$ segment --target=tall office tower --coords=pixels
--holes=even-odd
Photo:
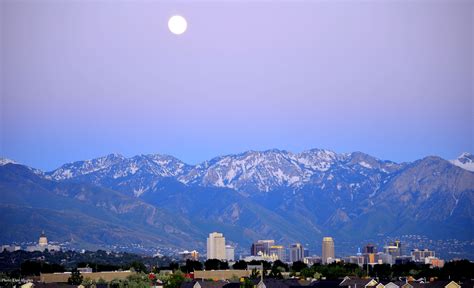
[[[403,250],[402,244],[400,240],[396,240],[394,243],[394,245],[398,247],[399,256],[400,256],[404,255]]]
[[[270,247],[275,245],[275,241],[273,240],[259,240],[251,245],[251,255],[253,256],[257,256],[259,252],[262,252],[262,254],[269,255],[270,255]]]
[[[368,243],[370,244],[367,244],[364,248],[364,254],[372,254],[376,253],[376,247],[372,244]]]
[[[227,245],[225,246],[226,252],[226,259],[227,261],[231,261],[233,262],[235,258],[235,251],[234,247],[230,246],[231,245]]]
[[[222,233],[212,232],[214,233],[210,233],[208,238],[207,239],[207,259],[213,259],[226,260],[226,254],[225,239]]]
[[[328,262],[328,258],[334,259],[335,257],[335,253],[334,242],[332,237],[325,237],[323,238],[322,247],[322,262],[323,264],[327,264]]]
[[[397,241],[393,242],[386,246],[384,246],[384,253],[389,254],[395,259],[396,257],[401,256],[403,255],[402,250],[402,245],[400,241],[399,240],[395,240]]]
[[[304,257],[304,247],[299,243],[295,243],[290,245],[290,262],[302,261]]]
[[[270,256],[276,256],[279,261],[285,262],[286,260],[286,250],[284,246],[278,245],[274,245],[270,247]]]
[[[376,251],[376,247],[372,244],[368,243],[364,248],[364,262],[367,263],[375,263],[375,259],[376,259],[375,255]]]

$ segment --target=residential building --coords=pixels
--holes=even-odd
[[[181,284],[180,288],[223,288],[227,286],[225,285],[229,285],[229,282],[225,281],[223,281],[219,279],[220,280],[210,281],[201,280],[190,282],[186,282],[186,281]]]
[[[352,277],[346,276],[343,280],[339,285],[340,287],[355,288],[363,288],[376,287],[378,283],[373,279],[363,279],[355,277]]]
[[[437,281],[431,282],[427,284],[427,288],[461,288],[461,286],[457,283],[453,281],[448,281],[444,280],[446,281]]]

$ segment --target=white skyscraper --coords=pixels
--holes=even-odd
[[[222,233],[212,232],[214,233],[210,233],[208,238],[207,239],[207,259],[214,259],[225,260],[227,259],[226,254],[226,250],[225,239]]]
[[[229,245],[224,246],[226,247],[226,258],[228,261],[232,261],[233,263],[235,256],[235,252],[233,251],[235,251],[234,247],[233,247]]]

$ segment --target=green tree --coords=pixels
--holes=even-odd
[[[219,270],[221,266],[221,261],[217,259],[209,259],[205,261],[204,265],[206,270]]]
[[[288,264],[285,263],[280,260],[277,260],[273,262],[272,270],[274,268],[282,267],[283,269],[283,271],[281,272],[288,271],[289,271],[289,267]]]
[[[248,278],[244,278],[243,282],[241,282],[240,288],[252,288],[254,287],[254,283]]]
[[[145,265],[141,262],[137,261],[134,261],[129,264],[130,269],[135,271],[139,273],[146,273],[147,271],[147,269]]]
[[[176,271],[176,272],[169,276],[168,280],[165,283],[164,288],[178,288],[182,285],[181,284],[185,279],[183,273],[180,271]]]
[[[307,278],[312,278],[315,273],[312,268],[310,268],[306,267],[306,268],[301,269],[300,274],[302,277]]]
[[[270,278],[279,279],[283,279],[282,271],[283,272],[285,271],[283,267],[279,266],[273,266],[269,275]]]
[[[129,288],[149,288],[150,284],[150,282],[148,276],[144,273],[136,273],[138,274],[128,276],[126,280],[126,287]]]
[[[323,275],[321,273],[317,272],[316,271],[313,275],[313,278],[317,280],[320,280],[321,279]]]
[[[86,277],[82,282],[81,284],[86,287],[89,288],[95,287],[96,283],[95,280],[89,279],[91,278]]]
[[[302,269],[307,268],[307,264],[305,264],[305,263],[301,261],[297,261],[292,263],[294,264],[291,266],[291,270],[294,272],[300,272]]]
[[[251,273],[249,277],[249,278],[254,279],[259,279],[260,277],[260,270],[258,270],[255,268],[253,269],[252,269]]]
[[[201,262],[188,259],[186,262],[185,266],[182,267],[181,270],[186,273],[190,273],[196,270],[202,270],[203,266],[203,265]]]
[[[80,272],[76,269],[74,269],[71,274],[71,275],[68,279],[68,284],[73,285],[80,285],[83,281],[83,277]]]
[[[447,262],[441,270],[441,275],[443,279],[460,280],[466,280],[474,278],[474,263],[467,260],[459,260]]]
[[[233,266],[233,269],[238,270],[243,270],[247,269],[248,266],[246,261],[242,260],[238,260],[240,261],[235,262]]]
[[[385,280],[387,281],[392,280],[392,272],[390,268],[390,264],[376,264],[378,265],[374,265],[374,267],[372,271],[373,276],[377,277],[381,280]]]

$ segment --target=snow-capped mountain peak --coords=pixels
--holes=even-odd
[[[194,166],[188,165],[173,156],[154,154],[143,154],[128,158],[118,154],[112,154],[94,159],[69,163],[51,172],[47,173],[47,177],[56,180],[63,180],[79,178],[78,180],[85,179],[93,183],[106,185],[113,183],[137,196],[155,188],[161,178],[172,178],[186,185],[192,185],[230,188],[245,194],[256,192],[267,192],[281,188],[297,189],[313,182],[319,183],[323,179],[331,179],[341,171],[364,177],[382,174],[387,175],[399,168],[399,164],[387,161],[383,161],[366,154],[358,152],[339,154],[333,151],[322,149],[312,149],[297,153],[275,149],[261,151],[248,151],[238,154],[220,156]],[[354,182],[349,189],[357,189],[364,183]]]
[[[187,169],[187,165],[174,157],[166,155],[155,154],[139,155],[129,158],[127,158],[120,154],[110,154],[105,156],[88,160],[75,162],[66,164],[55,170],[46,174],[51,178],[57,180],[62,180],[80,177],[84,177],[89,175],[94,178],[92,182],[100,182],[100,180],[105,178],[110,179],[117,179],[131,176],[137,174],[164,177],[171,177],[179,175]]]
[[[11,163],[12,164],[17,164],[16,162],[10,159],[6,158],[4,158],[0,157],[0,166],[6,165]]]
[[[472,153],[464,152],[456,159],[449,161],[453,164],[459,167],[469,171],[473,171],[474,173],[474,155],[470,154]]]

